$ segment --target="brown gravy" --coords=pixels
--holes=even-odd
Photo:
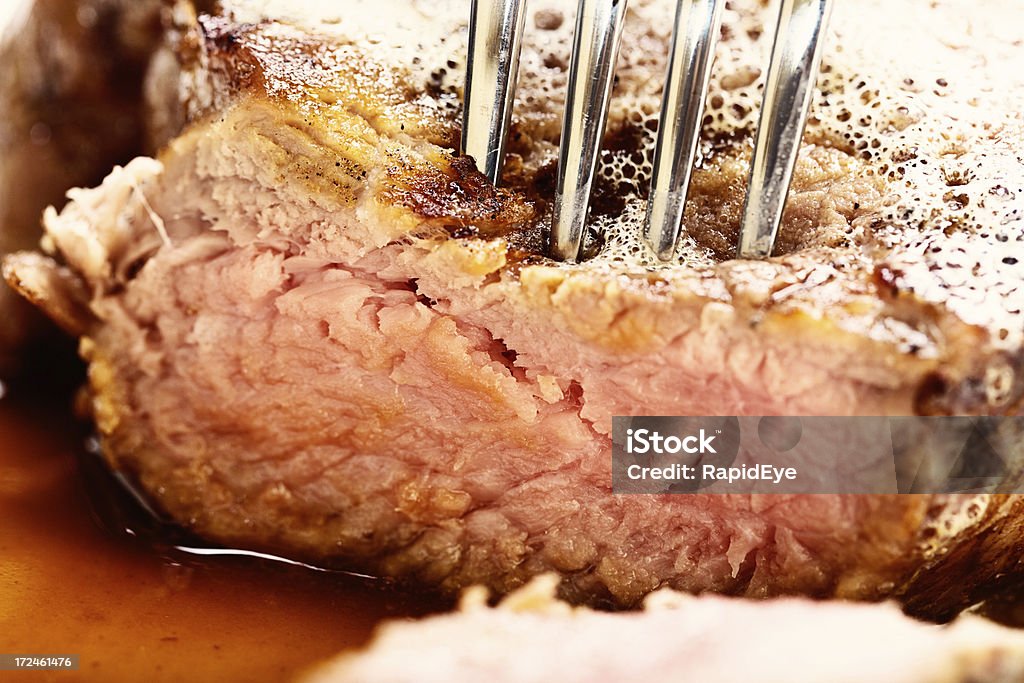
[[[384,618],[421,616],[444,606],[436,601],[397,593],[366,579],[302,568],[253,557],[196,556],[125,533],[111,533],[109,518],[102,525],[97,515],[115,492],[92,472],[83,445],[88,431],[71,417],[67,397],[30,398],[15,390],[0,400],[0,654],[80,654],[78,672],[3,673],[21,680],[188,681],[288,681],[319,661],[367,641],[375,625]]]

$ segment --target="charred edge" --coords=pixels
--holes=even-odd
[[[948,381],[938,373],[929,373],[921,382],[916,389],[913,402],[915,415],[935,416],[950,415],[949,404],[951,391]]]
[[[915,414],[929,416],[973,415],[1020,415],[1024,409],[1024,383],[1021,379],[1024,368],[1024,354],[997,356],[978,368],[975,375],[959,381],[952,381],[938,372],[931,373],[924,378],[916,389],[913,403]],[[985,369],[1002,365],[1012,370],[1012,381],[998,401],[993,400],[991,387],[985,376]]]
[[[905,612],[912,616],[939,622],[950,622],[966,608],[990,599],[1018,593],[1024,582],[1019,571],[1020,561],[1017,553],[1007,546],[1005,538],[1019,537],[1021,530],[1020,512],[1022,504],[1018,496],[997,496],[985,515],[968,534],[967,539],[957,544],[937,560],[921,568],[910,580],[901,593]],[[979,567],[985,580],[979,580]]]
[[[443,227],[454,237],[504,237],[516,232],[529,229],[535,222],[537,213],[533,206],[508,190],[495,188],[476,168],[472,158],[465,156],[454,156],[442,171],[412,172],[403,168],[392,169],[391,174],[399,187],[386,191],[390,199],[396,200],[428,222]]]
[[[898,297],[900,290],[900,280],[902,277],[902,271],[892,269],[884,265],[879,265],[873,270],[872,279],[880,298],[884,301],[891,301]]]
[[[245,38],[261,27],[257,24],[236,24],[226,18],[206,15],[201,15],[198,20],[206,52],[219,57],[230,63],[231,67],[223,72],[229,75],[229,87],[234,90],[242,90],[262,86],[264,82],[261,65],[255,54],[244,45]]]

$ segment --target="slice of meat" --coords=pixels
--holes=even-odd
[[[344,655],[310,673],[306,683],[376,683],[406,681],[457,683],[462,681],[599,683],[631,680],[652,683],[803,683],[860,683],[1009,683],[1024,678],[1024,633],[966,615],[943,627],[913,621],[893,606],[783,599],[758,602],[708,596],[696,598],[665,590],[649,595],[644,612],[613,614],[570,607],[553,599],[551,587],[540,579],[508,596],[496,609],[485,606],[486,591],[468,593],[459,612],[412,622],[390,622],[381,627],[366,650]]]
[[[40,214],[47,205],[60,204],[69,187],[99,182],[115,162],[125,162],[144,150],[141,84],[151,51],[160,41],[159,0],[11,0],[14,7],[9,25],[0,24],[0,255],[37,246],[41,236]],[[17,356],[41,330],[40,319],[8,288],[0,285],[0,370],[13,370]]]
[[[555,265],[539,253],[547,214],[573,3],[531,2],[532,15],[505,187],[496,190],[451,149],[457,139],[464,5],[356,0],[341,14],[321,3],[225,2],[223,12],[183,26],[180,63],[161,72],[189,122],[158,159],[138,159],[45,218],[49,241],[70,270],[46,277],[38,260],[8,260],[8,278],[80,333],[104,452],[111,465],[133,476],[171,518],[218,542],[267,550],[452,591],[478,582],[504,593],[551,569],[563,576],[562,594],[571,600],[633,605],[658,587],[758,596],[789,594],[901,600],[912,612],[942,618],[1021,581],[1022,500],[1015,496],[613,496],[609,488],[612,415],[855,415],[1018,412],[1022,392],[1019,276],[1022,124],[1015,78],[1000,67],[1023,49],[1009,27],[1024,10],[1000,3],[838,2],[833,43],[784,223],[781,254],[760,263],[727,258],[741,202],[768,10],[756,1],[730,3],[683,244],[675,264],[655,265],[635,248],[672,2],[633,2],[592,223],[605,231],[584,265]],[[942,28],[970,16],[972,31],[951,38]]]

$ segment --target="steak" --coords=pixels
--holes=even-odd
[[[392,622],[380,627],[367,650],[343,655],[312,672],[307,683],[370,683],[404,681],[456,683],[460,681],[597,683],[632,680],[656,683],[743,683],[754,679],[760,683],[858,683],[865,680],[880,683],[1010,683],[1024,678],[1024,634],[968,615],[944,627],[917,622],[901,614],[894,605],[872,606],[791,598],[758,603],[715,596],[693,597],[662,589],[648,597],[644,612],[612,614],[570,607],[553,599],[546,581],[539,579],[505,598],[497,608],[486,608],[484,591],[467,595],[459,612],[412,622]]]
[[[1009,495],[611,495],[610,464],[612,415],[859,415],[1016,414],[1022,402],[1023,135],[1021,72],[1006,68],[1023,51],[1014,32],[1024,8],[997,2],[840,2],[776,255],[762,262],[732,259],[771,18],[761,2],[732,2],[726,12],[695,178],[676,261],[658,265],[638,241],[673,3],[642,0],[631,5],[583,264],[558,264],[543,257],[574,2],[533,1],[503,187],[491,187],[457,147],[466,8],[460,3],[353,1],[342,12],[318,3],[228,1],[215,16],[176,10],[177,61],[161,60],[150,87],[170,141],[157,158],[138,158],[45,216],[47,256],[23,253],[6,259],[7,280],[78,336],[88,366],[92,409],[109,464],[137,481],[168,517],[210,539],[450,591],[480,583],[501,594],[554,570],[566,599],[630,607],[659,587],[760,597],[787,594],[901,601],[910,612],[940,619],[1019,583],[1023,500]]]

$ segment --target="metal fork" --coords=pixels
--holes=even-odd
[[[741,258],[765,258],[772,253],[785,206],[818,73],[824,34],[833,0],[782,0],[767,75],[736,255]],[[597,168],[628,0],[580,0],[570,64],[551,229],[550,255],[559,260],[575,261],[580,259],[590,195]],[[661,261],[671,260],[678,244],[686,198],[695,161],[724,0],[678,0],[644,231],[645,240]],[[498,183],[512,108],[525,13],[525,0],[472,0],[462,143],[462,152],[476,158],[492,182]]]

